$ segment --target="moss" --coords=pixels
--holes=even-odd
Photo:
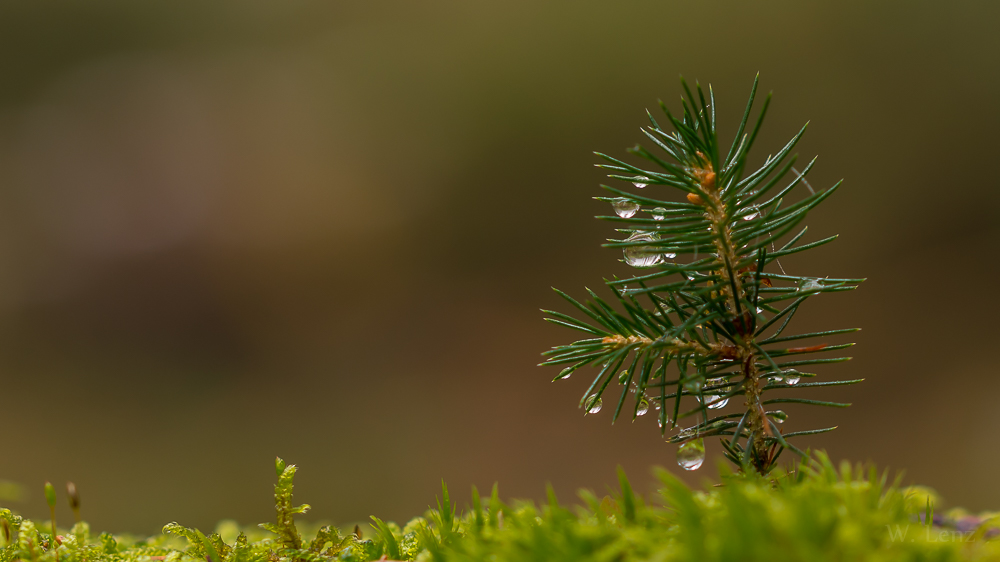
[[[322,562],[391,559],[426,561],[509,561],[768,560],[850,561],[857,560],[1000,560],[999,521],[957,510],[931,515],[934,492],[925,488],[902,488],[871,468],[833,465],[824,454],[816,454],[809,463],[765,477],[723,473],[722,484],[703,491],[690,489],[666,471],[657,471],[663,488],[651,502],[635,495],[623,473],[619,473],[619,493],[602,497],[581,491],[579,505],[569,506],[558,501],[551,489],[543,505],[526,501],[500,502],[496,488],[485,502],[474,489],[472,506],[460,513],[450,502],[446,486],[437,507],[401,526],[373,518],[375,532],[363,538],[330,526],[296,525],[291,516],[305,510],[291,505],[293,466],[281,467],[276,491],[277,523],[244,529],[232,521],[222,521],[210,535],[171,522],[159,536],[144,538],[103,534],[93,538],[85,522],[58,532],[54,549],[50,525],[25,520],[8,510],[0,510],[0,520],[9,535],[1,536],[0,562],[202,562]]]

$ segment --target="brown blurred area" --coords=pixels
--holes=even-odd
[[[1000,509],[996,348],[1000,195],[994,170],[1000,126],[1000,8],[990,2],[684,3],[652,2],[25,2],[0,4],[0,403],[5,421],[0,476],[28,486],[28,498],[10,506],[29,516],[43,517],[42,482],[76,481],[86,517],[97,530],[152,533],[171,520],[208,529],[221,517],[252,523],[270,520],[274,455],[300,465],[296,498],[315,506],[309,517],[343,523],[374,515],[404,521],[432,504],[443,477],[464,504],[470,487],[499,484],[503,497],[542,497],[546,481],[567,501],[581,486],[603,491],[622,464],[639,490],[653,490],[652,465],[679,471],[651,416],[611,426],[609,412],[585,418],[576,406],[589,373],[551,384],[557,370],[536,368],[540,352],[575,335],[541,321],[540,308],[565,307],[549,286],[578,295],[628,271],[617,252],[599,247],[612,228],[590,217],[605,213],[592,149],[623,156],[659,97],[676,106],[679,74],[714,84],[723,129],[732,136],[755,73],[776,97],[755,153],[762,160],[810,119],[800,163],[820,154],[811,182],[824,188],[845,177],[845,187],[809,217],[811,240],[840,232],[838,243],[782,261],[789,273],[869,278],[858,292],[816,297],[795,317],[800,330],[861,326],[853,362],[816,370],[822,378],[868,378],[866,384],[806,395],[855,403],[848,412],[787,408],[793,430],[839,424],[840,430],[808,441],[830,455],[907,471],[906,481],[932,485],[953,505]],[[699,483],[716,474],[717,444],[705,469],[684,478]]]

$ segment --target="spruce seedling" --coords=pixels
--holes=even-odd
[[[769,105],[770,94],[750,132],[746,132],[757,89],[757,78],[731,147],[722,153],[717,133],[714,92],[695,85],[696,96],[682,78],[681,116],[677,117],[660,101],[667,127],[662,127],[647,110],[650,125],[641,130],[657,149],[657,153],[637,145],[628,152],[656,166],[650,170],[597,152],[610,176],[645,193],[602,185],[612,196],[596,198],[611,205],[615,215],[597,217],[614,223],[620,235],[604,246],[622,250],[625,264],[648,271],[641,275],[606,282],[618,303],[616,308],[588,288],[590,299],[582,303],[556,289],[584,318],[546,310],[547,321],[586,333],[590,337],[546,351],[544,365],[566,365],[555,380],[564,379],[587,365],[599,370],[579,402],[588,414],[600,412],[604,395],[615,381],[623,387],[614,407],[612,423],[619,417],[630,393],[635,395],[631,409],[633,420],[655,405],[661,434],[680,428],[668,441],[679,444],[678,464],[687,471],[699,468],[705,459],[704,437],[720,436],[725,456],[743,470],[767,474],[785,448],[805,456],[788,438],[830,431],[836,427],[784,433],[778,427],[788,416],[781,410],[768,411],[767,406],[792,403],[845,408],[848,404],[789,397],[765,398],[765,393],[801,388],[853,384],[862,380],[798,382],[814,375],[797,370],[806,366],[844,361],[850,358],[799,358],[810,354],[841,349],[854,344],[789,346],[788,342],[847,333],[857,329],[838,329],[782,336],[804,301],[819,294],[854,290],[862,280],[788,275],[777,259],[832,242],[836,236],[800,243],[808,229],[798,228],[808,212],[832,194],[841,184],[817,193],[806,180],[815,158],[800,172],[793,167],[797,157],[791,153],[806,127],[758,168],[749,172],[749,155]],[[740,411],[724,412],[728,403],[743,402]],[[679,425],[692,418],[697,421],[685,428]]]

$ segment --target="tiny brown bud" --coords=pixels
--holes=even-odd
[[[739,350],[736,346],[732,345],[722,345],[719,349],[719,354],[721,358],[728,359],[739,359]]]
[[[686,197],[690,203],[698,205],[704,205],[704,200],[698,194],[692,193],[688,193]]]
[[[702,187],[707,191],[714,191],[715,185],[716,174],[711,171],[707,171],[703,176],[701,180]]]

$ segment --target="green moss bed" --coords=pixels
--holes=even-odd
[[[763,477],[723,473],[720,484],[703,491],[692,490],[663,469],[656,473],[662,485],[659,493],[648,501],[634,494],[624,473],[619,471],[618,492],[601,497],[583,490],[576,505],[562,504],[550,489],[547,501],[540,505],[527,501],[501,502],[495,486],[490,497],[483,497],[473,488],[472,505],[461,511],[451,503],[446,486],[435,508],[401,526],[372,517],[371,527],[346,529],[292,521],[309,507],[291,504],[295,467],[278,460],[278,482],[275,488],[276,522],[245,528],[225,520],[210,534],[170,522],[159,536],[145,537],[93,533],[84,521],[69,529],[57,528],[54,542],[51,523],[28,520],[1,508],[0,562],[299,562],[397,560],[455,561],[478,560],[502,561],[765,560],[851,561],[856,560],[1000,560],[1000,517],[992,513],[974,515],[958,510],[934,514],[935,496],[930,490],[917,487],[903,488],[873,468],[833,463],[821,452],[799,466]]]

